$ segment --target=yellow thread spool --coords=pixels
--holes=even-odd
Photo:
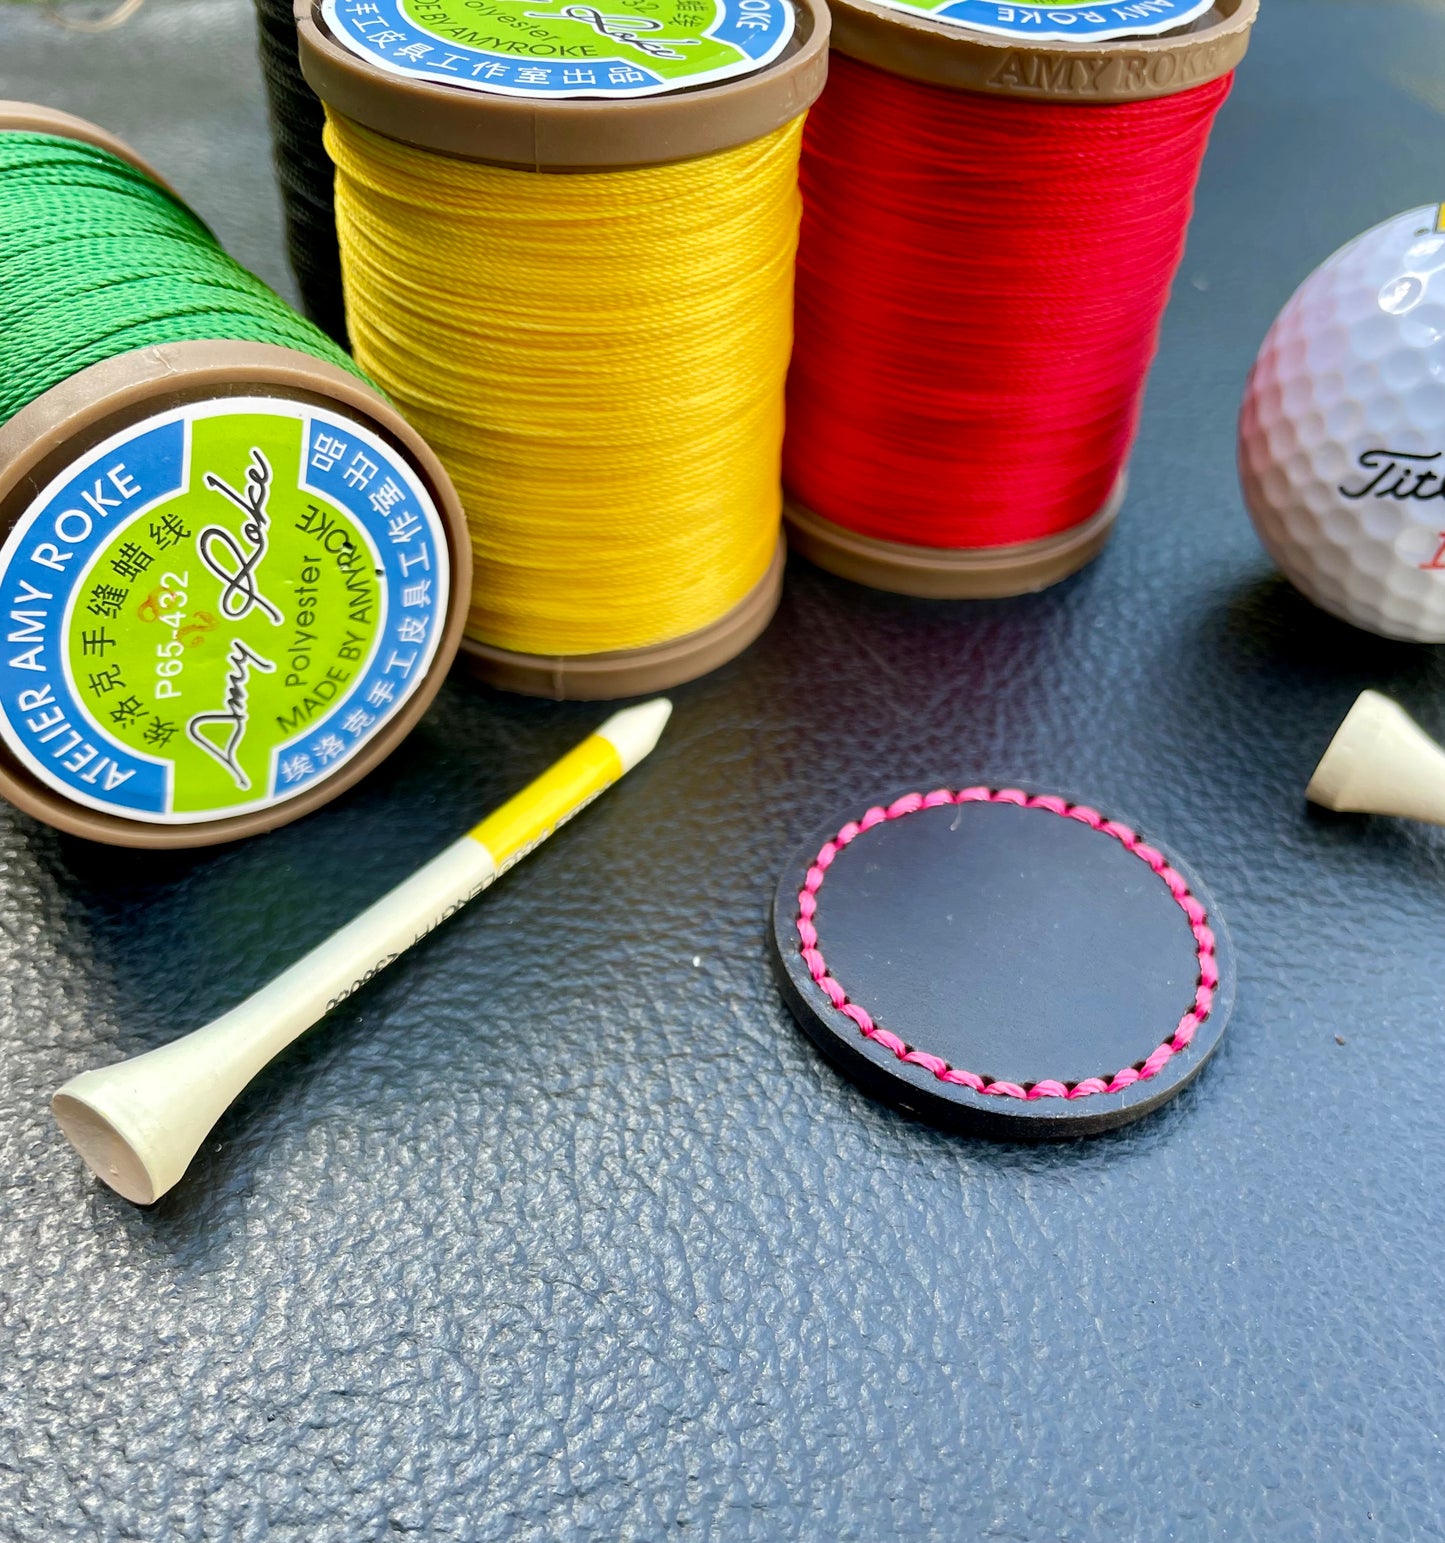
[[[776,550],[782,382],[788,362],[800,119],[759,141],[681,165],[579,176],[546,176],[449,160],[405,147],[333,115],[325,139],[337,167],[337,210],[356,353],[445,460],[475,520],[471,635],[517,651],[563,656],[642,647],[696,630],[735,607],[764,578]],[[471,316],[452,319],[441,302],[447,294],[466,294]]]
[[[328,107],[327,146],[337,165],[337,210],[351,333],[358,358],[435,447],[457,482],[471,522],[476,574],[464,655],[492,683],[550,697],[607,697],[658,689],[706,672],[742,650],[771,619],[781,584],[779,463],[798,210],[796,167],[803,114],[823,84],[827,20],[817,0],[797,6],[782,57],[753,73],[691,91],[622,100],[532,100],[400,76],[344,34],[346,0],[297,6],[304,71]]]

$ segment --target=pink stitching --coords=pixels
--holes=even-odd
[[[941,1081],[968,1087],[975,1092],[1024,1100],[1059,1097],[1072,1099],[1120,1091],[1156,1075],[1174,1055],[1187,1049],[1200,1025],[1209,1017],[1219,980],[1214,937],[1204,908],[1160,851],[1144,843],[1134,831],[1085,805],[1070,805],[1056,796],[1031,796],[1016,788],[997,790],[975,785],[955,793],[945,789],[905,795],[887,807],[873,806],[857,821],[847,823],[817,854],[798,895],[796,926],[801,942],[800,954],[813,979],[834,1007],[852,1020],[864,1036],[892,1051],[899,1060],[929,1070]],[[1095,1076],[1071,1085],[1045,1078],[1026,1087],[1000,1080],[988,1082],[977,1074],[952,1067],[943,1059],[912,1047],[872,1019],[865,1009],[849,1000],[843,988],[829,972],[819,947],[816,927],[817,893],[837,855],[862,833],[887,820],[898,819],[926,808],[985,801],[1038,809],[1078,821],[1115,839],[1159,876],[1188,919],[1196,942],[1199,977],[1193,1005],[1183,1016],[1174,1033],[1139,1064],[1122,1069],[1108,1080]]]

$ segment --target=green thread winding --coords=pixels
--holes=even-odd
[[[199,218],[153,180],[106,150],[48,134],[0,132],[0,422],[80,370],[136,348],[194,340],[252,341],[291,348],[364,376],[347,354],[225,253]]]

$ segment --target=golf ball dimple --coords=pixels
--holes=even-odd
[[[1240,416],[1240,480],[1259,538],[1289,580],[1319,606],[1373,633],[1425,642],[1445,642],[1445,236],[1439,204],[1403,213],[1357,238],[1308,276],[1270,329],[1249,379]]]
[[[1445,642],[1445,242],[1440,205],[1411,210],[1370,230],[1333,255],[1303,283],[1281,312],[1261,347],[1247,386],[1239,424],[1239,469],[1245,500],[1263,544],[1286,577],[1314,603],[1349,622],[1384,636],[1426,642]]]

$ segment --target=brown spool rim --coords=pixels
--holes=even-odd
[[[315,0],[295,0],[302,74],[328,108],[378,133],[421,148],[461,158],[538,171],[581,171],[648,166],[682,161],[755,141],[796,119],[814,102],[825,84],[830,18],[824,0],[793,0],[798,19],[792,51],[753,74],[689,90],[634,99],[545,101],[499,95],[444,83],[404,80],[368,63],[336,40],[325,26]]]
[[[470,599],[471,554],[468,530],[460,502],[442,465],[420,437],[378,393],[340,367],[284,347],[243,342],[193,341],[138,349],[84,369],[24,407],[0,427],[0,542],[4,541],[37,494],[70,463],[113,434],[152,415],[193,402],[241,396],[271,397],[339,410],[365,424],[410,461],[430,493],[441,516],[450,562],[448,613],[430,670],[393,719],[334,775],[269,808],[176,826],[135,821],[74,803],[36,778],[0,739],[0,796],[43,822],[68,833],[111,845],[150,849],[196,848],[239,839],[290,823],[335,798],[379,764],[411,731],[434,697],[457,651]]]
[[[1068,530],[1038,540],[998,547],[953,549],[894,543],[856,533],[825,519],[790,498],[785,501],[784,518],[791,547],[818,567],[868,587],[898,594],[931,599],[1003,598],[1040,591],[1073,574],[1097,556],[1108,540],[1126,492],[1126,478],[1121,476],[1106,504],[1092,517]]]
[[[1174,33],[1092,42],[1047,41],[1036,44],[908,14],[868,0],[831,0],[834,51],[904,78],[956,89],[1036,100],[1106,104],[1152,99],[1180,93],[1227,74],[1244,58],[1259,0],[1217,0],[1211,11]]]
[[[739,655],[764,631],[777,609],[781,596],[787,549],[781,536],[767,571],[746,597],[716,622],[680,638],[635,649],[569,656],[543,656],[502,649],[464,635],[460,648],[460,659],[478,679],[504,690],[561,701],[606,700],[655,693],[708,674]]]
[[[80,117],[42,105],[10,100],[0,100],[0,132],[37,133],[67,138],[105,150],[130,164],[157,183],[175,198],[179,197],[172,185],[120,138],[109,131]]]

